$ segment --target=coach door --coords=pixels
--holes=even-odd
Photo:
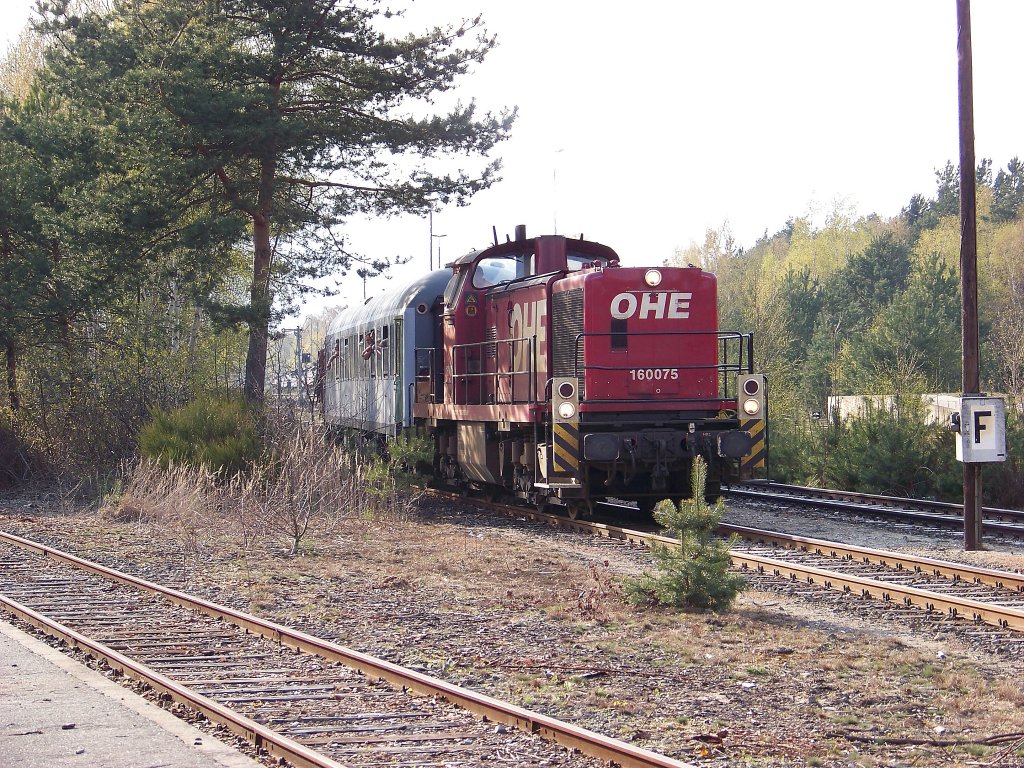
[[[393,356],[392,372],[393,376],[394,400],[394,421],[400,425],[406,425],[409,421],[406,417],[405,408],[406,396],[404,390],[405,379],[403,365],[403,319],[395,319],[391,335],[391,348]]]

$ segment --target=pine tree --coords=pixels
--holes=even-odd
[[[711,506],[705,499],[707,464],[698,456],[693,463],[691,478],[692,498],[681,502],[678,506],[669,500],[662,501],[655,510],[655,518],[678,543],[677,548],[656,544],[651,547],[658,574],[645,573],[639,579],[626,581],[626,598],[637,604],[661,605],[719,612],[727,610],[745,585],[744,577],[730,570],[729,542],[716,538],[714,534],[724,514],[724,502],[720,499]]]
[[[991,214],[995,221],[1000,222],[1010,221],[1019,217],[1024,201],[1024,165],[1018,157],[1013,157],[1009,162],[1005,171],[1001,169],[996,176],[993,189],[993,196],[991,208]]]
[[[247,242],[251,255],[251,284],[247,305],[221,308],[223,317],[247,324],[250,333],[245,386],[246,400],[262,400],[265,381],[268,333],[277,302],[288,290],[347,265],[352,255],[336,230],[349,215],[424,212],[443,203],[461,204],[496,180],[500,162],[485,157],[508,134],[515,112],[477,116],[475,103],[457,104],[446,113],[433,112],[435,101],[494,47],[495,39],[484,31],[480,19],[391,40],[375,27],[393,14],[374,3],[340,3],[334,0],[164,0],[155,3],[115,2],[110,14],[69,13],[67,0],[40,2],[45,30],[58,40],[50,49],[48,75],[68,97],[89,106],[100,116],[121,149],[122,157],[179,218],[181,228],[165,228],[166,236],[187,247],[191,238],[219,234],[225,243]],[[435,161],[457,154],[470,164],[449,172]],[[157,217],[145,217],[138,226],[157,226]]]

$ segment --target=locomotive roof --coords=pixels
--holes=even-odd
[[[329,326],[328,333],[333,335],[352,328],[359,327],[373,326],[402,314],[410,307],[424,302],[429,307],[437,297],[442,294],[452,274],[452,269],[445,268],[432,271],[412,279],[398,282],[382,294],[370,298],[363,304],[351,305],[336,316]]]
[[[471,263],[483,255],[494,256],[527,252],[532,252],[536,247],[536,242],[540,237],[521,240],[512,240],[485,248],[472,251],[448,263],[448,268]],[[618,255],[612,248],[598,243],[581,239],[565,238],[567,251],[603,258],[609,261],[618,260]],[[555,235],[546,237],[561,237]]]

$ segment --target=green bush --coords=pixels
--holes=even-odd
[[[694,461],[691,479],[692,498],[676,505],[669,500],[662,501],[655,510],[655,519],[666,527],[668,534],[678,539],[678,546],[673,548],[656,544],[651,547],[658,573],[645,573],[638,579],[627,579],[623,587],[626,598],[634,604],[671,606],[700,611],[708,610],[719,612],[729,609],[746,583],[742,576],[730,571],[729,543],[715,537],[714,533],[724,515],[724,502],[720,499],[712,506],[705,501],[707,466],[699,457]]]
[[[38,462],[32,455],[30,447],[25,444],[16,430],[7,424],[6,414],[0,411],[0,489],[16,485],[31,476]]]
[[[139,444],[140,455],[158,462],[164,468],[175,465],[203,466],[222,476],[230,476],[248,468],[261,453],[261,442],[254,417],[242,401],[234,399],[212,398],[200,398],[174,411],[154,410],[152,420],[140,431]]]
[[[868,404],[863,414],[842,420],[835,414],[827,421],[803,429],[790,425],[772,431],[771,475],[773,480],[868,492],[961,502],[963,490],[963,465],[955,460],[955,436],[942,424],[926,424],[922,405],[908,399],[899,410]],[[1006,433],[1007,461],[985,464],[982,468],[983,501],[986,506],[1024,508],[1024,418],[1011,403],[1007,410]]]
[[[826,455],[827,451],[821,451],[822,431],[816,423],[809,425],[799,419],[786,416],[778,417],[774,413],[767,435],[769,448],[768,467],[768,475],[770,479],[779,482],[814,485],[820,483],[812,479],[821,472],[820,462],[814,459],[818,456]]]
[[[926,424],[923,406],[914,399],[906,399],[898,409],[867,403],[863,414],[842,419],[835,413],[820,421],[810,422],[802,427],[791,425],[771,432],[771,478],[777,481],[901,496],[939,499],[955,501],[961,491],[961,470],[955,459],[953,436],[942,424]]]
[[[423,481],[426,475],[431,475],[434,452],[432,440],[410,431],[400,435],[393,441],[388,444],[388,452],[391,467],[398,473],[405,475],[412,482]]]
[[[925,424],[924,407],[918,399],[906,399],[897,410],[868,403],[862,416],[847,419],[842,425],[830,468],[838,487],[867,492],[910,497],[931,498],[944,496],[949,491],[949,472],[954,469],[955,459],[951,435],[941,425]]]

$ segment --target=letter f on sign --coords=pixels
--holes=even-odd
[[[982,432],[989,428],[983,423],[983,418],[988,419],[993,415],[991,411],[987,410],[983,411],[974,411],[974,440],[975,444],[980,444],[982,441]]]

